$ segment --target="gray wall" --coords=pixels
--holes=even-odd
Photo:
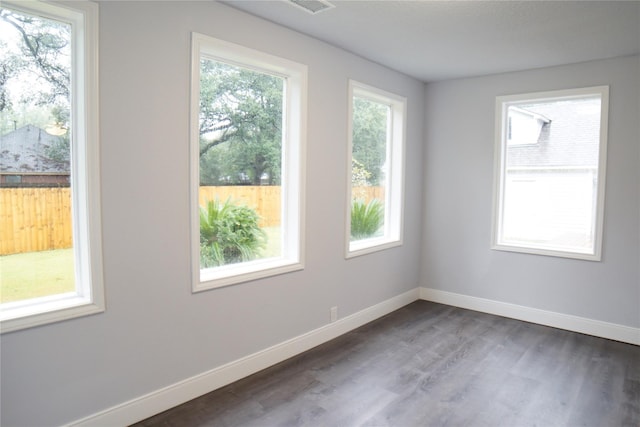
[[[640,183],[640,69],[639,60],[636,56],[558,67],[428,84],[426,90],[424,174],[425,213],[421,286],[435,289],[640,328],[640,213],[639,209]],[[603,254],[601,263],[491,250],[495,96],[502,95],[589,86],[610,85],[609,128]]]
[[[329,322],[329,307],[338,305],[341,318],[418,287],[422,209],[422,160],[423,83],[335,48],[213,2],[106,2],[100,3],[100,107],[104,261],[107,313],[3,335],[1,353],[2,425],[56,425],[79,419],[206,371],[317,328]],[[195,294],[190,292],[189,229],[189,89],[190,31],[197,31],[307,64],[309,68],[306,267],[303,271]],[[345,261],[344,252],[348,77],[408,97],[405,239],[404,246]]]

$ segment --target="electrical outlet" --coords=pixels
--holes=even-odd
[[[336,306],[330,308],[330,321],[333,322],[337,321],[338,317],[338,307]]]

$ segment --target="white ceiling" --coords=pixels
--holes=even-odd
[[[313,15],[282,0],[230,0],[222,2],[235,8],[309,35],[427,82],[439,80],[490,74],[581,62],[640,53],[640,1],[452,1],[332,0],[336,7]]]

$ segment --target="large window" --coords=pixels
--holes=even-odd
[[[98,10],[96,4],[82,1],[62,6],[54,3],[4,1],[0,7],[1,84],[0,111],[0,321],[4,332],[104,311],[102,276],[97,109],[98,82],[97,75]]]
[[[496,176],[494,226],[494,249],[594,260],[599,260],[601,255],[608,103],[608,87],[592,87],[579,89],[498,97],[496,107]]]
[[[193,283],[194,292],[296,270],[303,268],[303,179],[306,66],[231,43],[194,33],[192,40],[192,87],[191,184]]]
[[[404,143],[406,102],[404,98],[351,80],[349,87],[349,113],[350,119],[348,159],[348,186],[346,256],[351,257],[400,245],[402,241]]]

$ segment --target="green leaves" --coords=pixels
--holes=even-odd
[[[204,58],[201,62],[200,92],[200,184],[205,185],[246,184],[260,185],[262,176],[268,176],[268,185],[278,185],[280,178],[284,79],[279,77]]]
[[[200,258],[201,268],[206,268],[248,261],[258,258],[266,244],[267,237],[265,233],[258,225],[259,218],[256,212],[249,207],[232,204],[229,198],[223,204],[217,199],[208,201],[204,207],[200,206]]]
[[[14,11],[0,6],[0,53],[0,129],[0,136],[29,124],[43,129],[55,123],[68,130],[71,98],[71,37],[72,30],[70,24],[22,12]],[[62,146],[60,155],[65,158]]]
[[[388,120],[390,113],[390,109],[388,105],[383,104],[362,98],[353,97],[353,147],[352,156],[360,167],[369,173],[366,179],[369,185],[379,185],[384,179],[383,165],[386,163],[386,152]]]
[[[29,15],[2,8],[0,12],[0,19],[11,26],[19,38],[19,53],[13,49],[9,49],[0,62],[4,69],[4,64],[11,64],[11,78],[22,79],[31,79],[35,76],[46,83],[44,86],[40,85],[34,95],[38,104],[54,104],[67,105],[70,98],[70,72],[71,26],[57,21]],[[13,43],[8,36],[0,39],[8,45]]]
[[[375,236],[384,223],[384,207],[379,200],[373,199],[367,204],[361,200],[355,200],[352,202],[351,215],[351,241],[358,240]]]

